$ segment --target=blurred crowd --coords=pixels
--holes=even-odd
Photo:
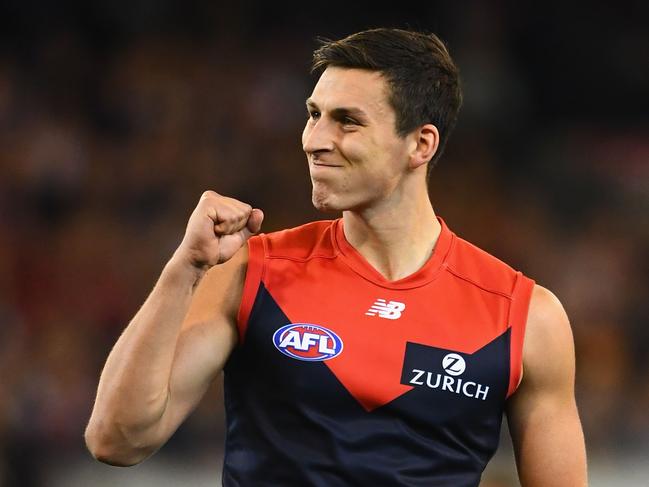
[[[220,28],[170,31],[166,18],[141,32],[112,12],[103,12],[120,34],[90,36],[77,21],[34,36],[4,30],[0,52],[0,485],[43,485],[42,466],[60,457],[84,456],[82,433],[89,416],[101,367],[114,341],[141,304],[183,235],[185,222],[203,190],[212,189],[265,209],[265,232],[324,217],[311,208],[308,175],[299,137],[306,117],[304,102],[314,82],[307,71],[315,36],[345,34],[360,26],[345,24],[325,32],[284,31],[281,24],[270,33],[259,34],[260,14],[249,20],[246,9],[232,13],[231,24],[205,7],[203,24],[215,23]],[[430,182],[434,207],[455,232],[526,273],[559,296],[571,319],[576,345],[578,402],[591,457],[649,451],[649,218],[649,125],[642,105],[648,98],[649,74],[635,67],[645,62],[649,44],[639,25],[605,39],[595,60],[584,42],[572,42],[593,26],[558,20],[551,27],[527,11],[509,15],[501,5],[486,13],[474,5],[463,12],[448,6],[413,26],[438,31],[447,41],[464,77],[465,101],[457,129]],[[221,445],[223,419],[216,386],[190,420],[173,447],[198,454],[206,445]]]

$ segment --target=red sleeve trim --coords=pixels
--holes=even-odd
[[[518,272],[512,295],[509,316],[509,324],[511,332],[510,337],[510,377],[507,398],[515,392],[519,385],[522,377],[523,369],[522,357],[525,332],[530,301],[535,282]]]
[[[243,344],[245,337],[249,319],[263,274],[265,257],[265,252],[264,237],[261,235],[250,238],[247,243],[248,247],[248,260],[241,301],[237,317],[237,324],[239,336],[239,345]]]

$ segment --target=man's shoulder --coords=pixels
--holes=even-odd
[[[447,260],[447,269],[458,277],[467,281],[489,292],[511,296],[517,281],[522,275],[510,265],[474,244],[462,238],[455,236],[453,247]]]
[[[337,220],[319,220],[294,227],[268,233],[260,234],[257,238],[263,243],[265,256],[275,258],[285,258],[299,260],[306,260],[313,257],[332,257],[336,255],[334,242]]]

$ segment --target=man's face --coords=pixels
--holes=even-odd
[[[408,167],[407,138],[400,138],[396,132],[395,113],[388,101],[389,88],[387,82],[380,73],[357,69],[330,67],[324,71],[307,102],[309,117],[302,135],[303,149],[307,156],[313,188],[312,195],[313,204],[317,209],[325,211],[362,210],[386,200],[393,195]]]

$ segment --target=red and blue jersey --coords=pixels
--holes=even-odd
[[[223,478],[224,486],[349,486],[354,485],[477,486],[484,468],[497,448],[505,403],[520,382],[523,338],[533,281],[452,233],[444,223],[433,254],[418,272],[397,281],[386,280],[345,239],[342,220],[313,222],[293,229],[253,237],[248,241],[249,261],[238,319],[239,343],[225,367],[225,392],[227,431]]]

